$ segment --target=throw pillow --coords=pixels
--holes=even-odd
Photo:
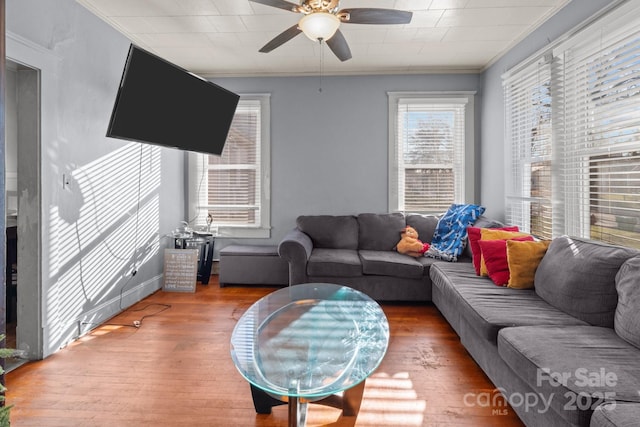
[[[615,312],[614,325],[615,330],[618,335],[631,344],[640,348],[640,257],[634,257],[624,263],[617,274],[616,279],[616,286],[618,297],[618,304]]]
[[[480,240],[479,243],[482,252],[482,256],[485,262],[489,278],[498,286],[505,286],[509,282],[510,274],[507,258],[507,240]],[[533,240],[533,236],[525,236],[521,237],[516,237],[513,239],[524,240]]]
[[[481,238],[481,231],[483,228],[473,226],[467,228],[469,246],[471,250],[472,254],[472,261],[477,275],[480,275],[480,270],[481,252],[479,243],[478,243]],[[492,228],[493,230],[512,231],[518,232],[519,230],[518,226],[511,226],[505,227]]]
[[[484,214],[485,208],[481,206],[470,204],[452,204],[445,214],[439,220],[429,249],[425,254],[425,256],[448,261],[456,261],[463,251],[467,240],[467,227],[473,225],[483,212]]]
[[[510,277],[507,286],[511,288],[520,289],[532,289],[534,285],[535,272],[545,253],[551,241],[550,240],[536,241],[524,241],[510,240],[506,242],[507,258]]]
[[[508,231],[492,229],[481,229],[481,241],[494,240],[506,240],[518,237],[530,236],[530,234],[522,232]],[[486,265],[484,260],[484,256],[481,250],[480,265],[480,276],[488,276]]]

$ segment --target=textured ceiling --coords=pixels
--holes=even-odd
[[[246,76],[319,74],[321,67],[324,74],[402,74],[445,72],[479,72],[488,66],[566,4],[570,0],[341,0],[340,8],[371,7],[414,11],[412,23],[403,25],[377,25],[341,24],[341,29],[352,51],[353,58],[341,63],[328,48],[310,40],[302,34],[269,53],[258,53],[259,49],[276,35],[295,24],[302,15],[244,0],[76,0],[125,35],[134,43],[180,66],[203,76]]]

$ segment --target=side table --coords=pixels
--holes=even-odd
[[[174,236],[174,248],[179,249],[199,249],[199,257],[197,275],[197,280],[204,284],[208,284],[211,275],[214,247],[215,237],[212,233],[198,232],[193,232],[191,236],[185,237]]]

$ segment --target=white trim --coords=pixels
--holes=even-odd
[[[618,21],[622,18],[626,24],[640,16],[640,0],[621,0],[607,8],[602,12],[598,13],[596,17],[592,17],[585,26],[571,33],[569,37],[564,38],[562,42],[556,43],[552,50],[553,56],[560,56],[571,47],[588,40],[596,38],[607,37],[615,37],[618,29]],[[607,30],[604,34],[600,31]]]
[[[616,0],[604,7],[593,15],[577,25],[573,28],[565,33],[554,41],[540,49],[501,75],[502,80],[509,79],[511,75],[518,73],[523,69],[526,68],[539,61],[540,57],[550,54],[561,45],[579,33],[583,32],[588,29],[595,22],[599,20],[610,12],[624,4],[630,0]],[[485,69],[489,67],[488,65]]]
[[[465,104],[465,147],[463,168],[464,172],[464,202],[475,202],[475,107],[474,109],[476,91],[424,91],[406,92],[388,91],[388,211],[393,212],[399,210],[398,180],[398,162],[396,145],[398,101],[403,100],[427,100],[431,103]]]
[[[45,331],[50,320],[47,316],[48,291],[53,285],[49,277],[51,251],[42,248],[50,249],[51,241],[49,223],[46,218],[48,204],[42,190],[42,148],[44,141],[55,140],[56,136],[54,120],[56,79],[60,57],[53,52],[17,34],[6,31],[6,59],[37,71],[39,79],[38,85],[39,97],[39,139],[37,152],[33,153],[38,175],[34,180],[37,184],[36,194],[28,207],[33,210],[28,213],[33,221],[32,227],[36,228],[38,233],[30,238],[24,250],[37,255],[32,261],[29,268],[21,275],[24,286],[19,297],[19,304],[22,308],[17,311],[19,327],[17,337],[19,349],[27,349],[27,358],[32,360],[41,359],[52,352],[45,342]]]
[[[159,274],[145,281],[115,297],[83,313],[74,319],[68,327],[77,328],[77,334],[74,338],[80,337],[107,321],[127,308],[162,288],[163,280],[163,274]]]

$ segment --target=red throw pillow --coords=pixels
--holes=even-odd
[[[479,243],[481,250],[482,256],[485,262],[489,276],[494,283],[499,286],[504,286],[508,284],[510,277],[509,267],[507,257],[507,240],[522,241],[532,241],[534,240],[532,236],[524,236],[505,240],[480,240]]]
[[[478,243],[481,239],[481,232],[482,228],[478,227],[467,227],[468,237],[468,241],[472,254],[472,259],[475,270],[477,275],[480,275],[481,253],[480,245]],[[506,226],[508,227],[496,228],[491,228],[494,230],[513,231],[518,232],[519,230],[518,226]]]

